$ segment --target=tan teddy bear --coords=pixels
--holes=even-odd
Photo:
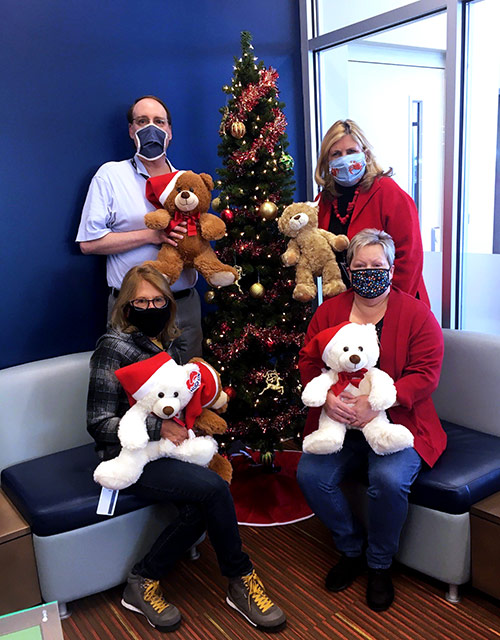
[[[164,243],[158,254],[157,260],[148,262],[167,276],[170,284],[174,283],[179,277],[184,267],[193,267],[200,272],[210,285],[218,287],[231,285],[239,278],[236,269],[221,262],[217,257],[210,245],[210,241],[217,240],[224,236],[226,229],[224,222],[218,217],[207,212],[211,201],[211,191],[213,187],[213,181],[210,175],[204,173],[198,174],[191,171],[175,171],[175,172],[149,178],[146,185],[146,198],[159,209],[145,215],[145,223],[148,228],[165,230],[167,233],[182,221],[187,222],[187,232],[181,240],[177,240],[177,247]]]
[[[317,292],[314,277],[322,276],[323,297],[327,298],[335,296],[347,289],[344,285],[334,251],[340,252],[346,249],[349,243],[347,236],[333,234],[325,230],[318,228],[318,211],[316,207],[308,203],[293,203],[286,207],[278,221],[279,230],[291,239],[288,244],[286,252],[281,256],[284,266],[296,266],[296,285],[293,292],[293,298],[301,302],[308,302],[316,296]]]

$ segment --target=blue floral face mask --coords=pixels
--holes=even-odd
[[[391,283],[390,274],[390,269],[375,268],[373,269],[359,269],[350,271],[352,288],[359,295],[364,298],[374,298],[380,296],[387,290]]]
[[[154,124],[150,124],[136,131],[135,136],[137,144],[137,155],[146,160],[153,161],[159,159],[165,154],[168,135],[166,131]]]
[[[366,160],[365,155],[362,151],[358,153],[350,154],[333,159],[329,163],[329,170],[335,181],[342,186],[351,186],[360,181],[364,174],[366,169]]]

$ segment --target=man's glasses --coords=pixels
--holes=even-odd
[[[140,127],[146,126],[152,122],[159,127],[165,127],[168,121],[164,118],[156,117],[152,120],[146,116],[141,116],[133,119],[133,123],[134,122]]]
[[[139,298],[130,301],[129,304],[134,308],[140,310],[145,310],[149,308],[150,303],[153,303],[154,308],[159,309],[165,308],[169,303],[168,299],[163,296],[157,296],[151,299]]]

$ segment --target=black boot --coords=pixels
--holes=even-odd
[[[366,568],[366,564],[364,555],[360,555],[355,557],[348,557],[342,554],[339,561],[329,572],[326,578],[325,585],[327,590],[334,592],[338,592],[343,590],[350,586],[356,577],[358,577]]]
[[[391,575],[391,568],[383,569],[376,569],[368,568],[368,575],[367,592],[366,596],[368,606],[373,610],[379,612],[387,610],[394,600],[394,590]]]

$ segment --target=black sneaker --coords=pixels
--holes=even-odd
[[[164,597],[160,587],[159,581],[146,578],[130,573],[128,579],[123,595],[121,603],[125,608],[144,615],[150,624],[158,630],[162,632],[168,632],[176,630],[180,626],[181,620],[181,615],[178,609],[173,605],[167,602]]]
[[[277,605],[275,605],[267,595],[262,584],[254,569],[250,574],[235,579],[231,579],[228,588],[226,602],[245,617],[250,624],[262,630],[270,632],[282,630],[286,623],[286,619],[285,615]]]
[[[367,594],[366,592],[367,603],[370,608],[375,611],[380,612],[387,610],[394,600],[394,590],[391,575],[391,569],[375,569],[369,568],[368,573]]]
[[[360,555],[355,557],[348,557],[342,554],[339,561],[329,572],[326,578],[325,583],[326,589],[333,592],[338,592],[343,590],[350,586],[356,577],[357,577],[366,570],[366,563],[364,555]]]

